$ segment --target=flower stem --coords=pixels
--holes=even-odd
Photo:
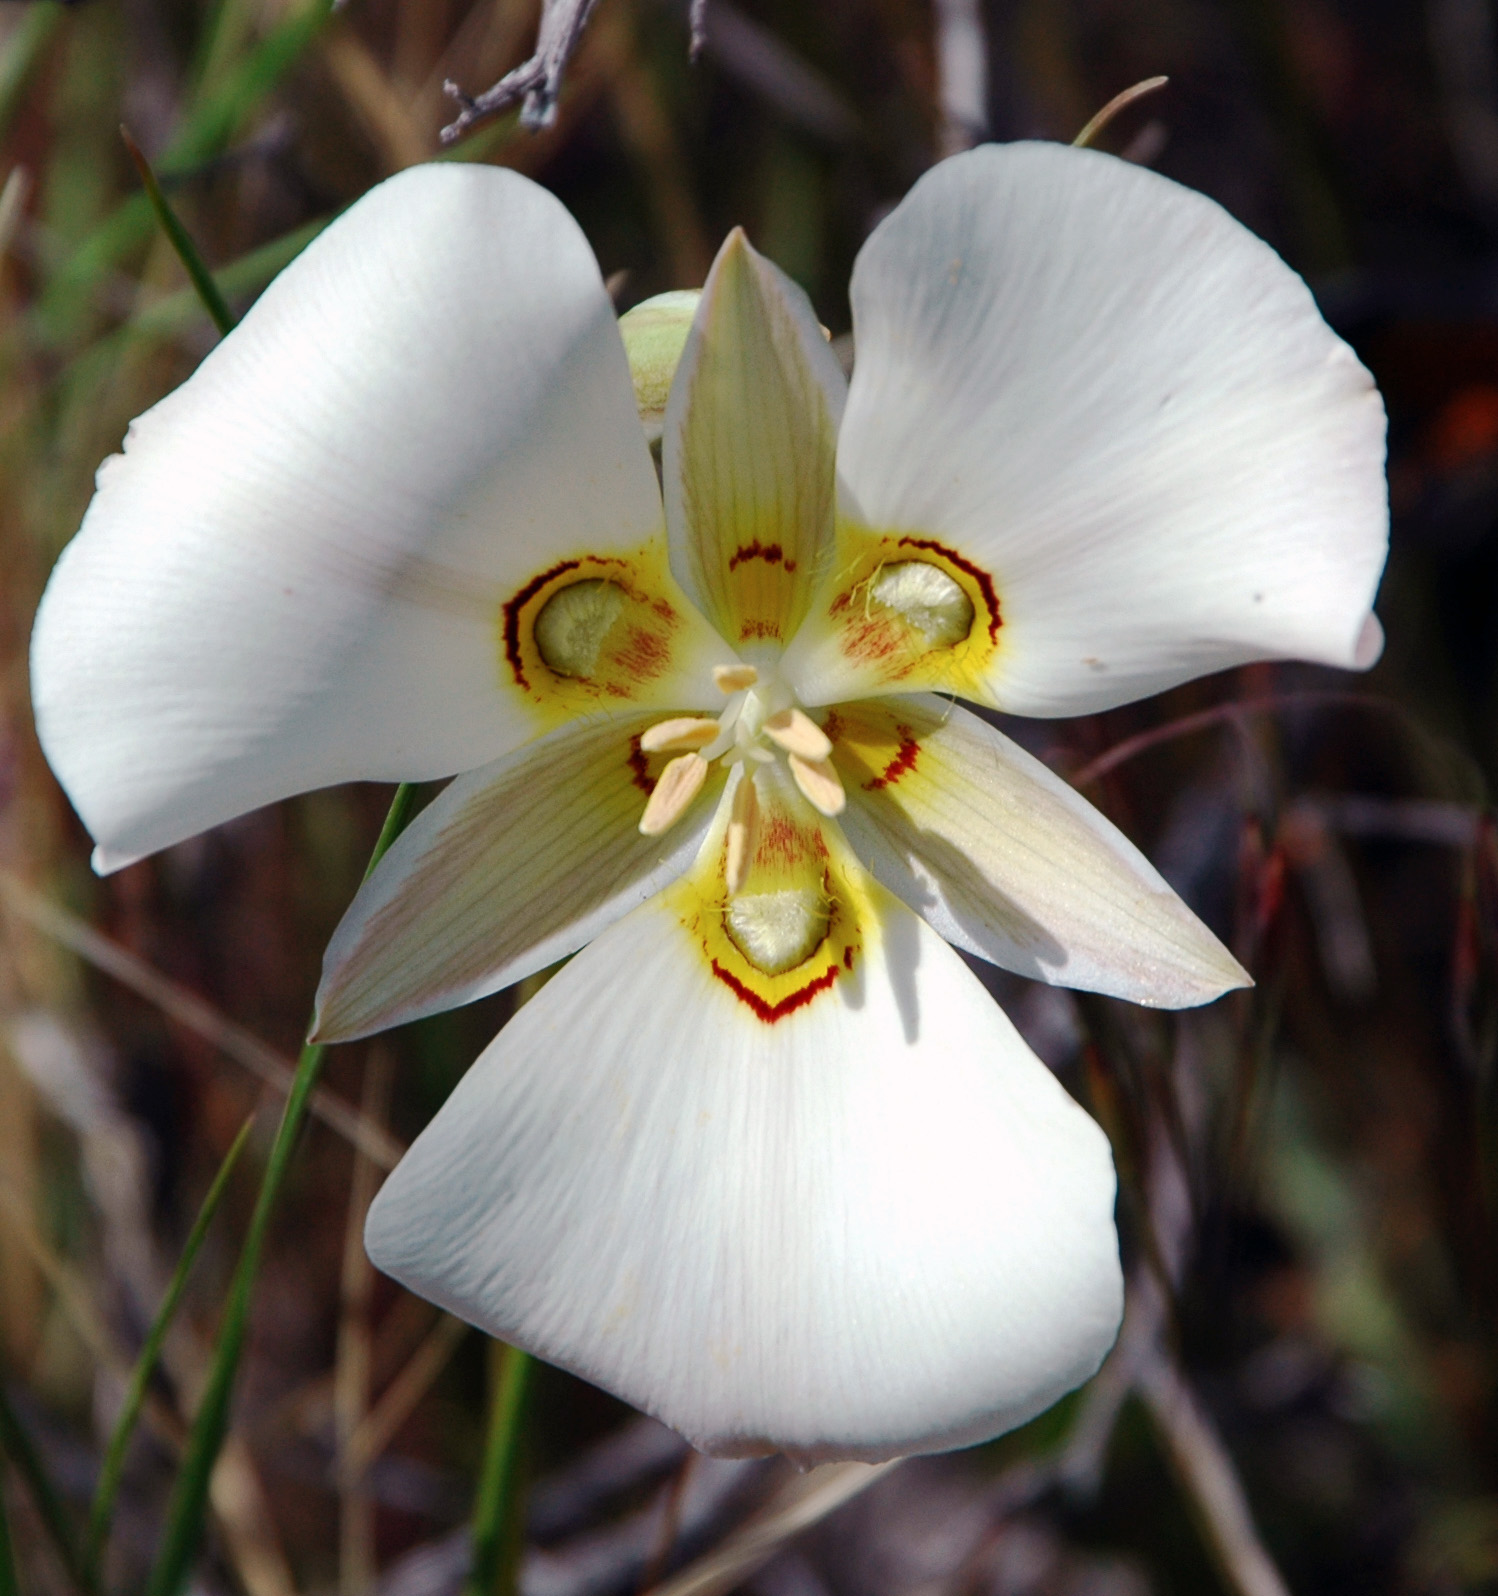
[[[254,1122],[252,1116],[246,1120],[226,1154],[202,1204],[132,1372],[129,1388],[110,1439],[91,1510],[85,1558],[91,1584],[97,1584],[127,1453],[164,1342],[182,1298],[192,1266],[223,1197]]]
[[[227,1431],[231,1396],[247,1334],[252,1291],[270,1225],[325,1058],[326,1046],[311,1043],[302,1048],[295,1076],[271,1150],[242,1250],[226,1298],[226,1305],[205,1387],[191,1428],[183,1464],[175,1482],[164,1531],[146,1588],[146,1596],[179,1596],[187,1582],[206,1518],[211,1476]],[[399,786],[364,876],[368,877],[408,821],[414,796],[410,784]]]
[[[7,1459],[27,1488],[41,1525],[75,1589],[84,1593],[90,1589],[87,1573],[68,1512],[39,1454],[14,1413],[0,1384],[0,1465]]]
[[[39,0],[22,11],[6,41],[4,52],[0,57],[0,138],[8,132],[15,113],[66,14],[66,8],[56,0]]]
[[[492,1343],[492,1395],[484,1458],[475,1502],[471,1529],[472,1561],[462,1596],[511,1596],[517,1588],[516,1577],[523,1538],[519,1494],[514,1487],[518,1473],[524,1404],[532,1363],[530,1355],[514,1347]]]
[[[470,1529],[472,1553],[469,1573],[461,1596],[513,1596],[518,1590],[518,1569],[524,1541],[523,1505],[518,1483],[525,1400],[533,1361],[528,1353],[499,1342],[492,1342],[490,1413],[483,1460]],[[531,1000],[566,961],[525,978],[517,988],[516,1008]]]
[[[19,1596],[4,1496],[3,1471],[0,1471],[0,1596]]]

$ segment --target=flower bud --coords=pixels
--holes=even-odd
[[[669,390],[702,293],[699,289],[667,292],[642,302],[620,318],[619,324],[630,366],[640,416],[648,440],[654,449],[661,439]]]

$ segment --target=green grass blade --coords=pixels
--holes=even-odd
[[[186,271],[196,293],[221,334],[227,334],[234,325],[234,318],[187,230],[167,200],[147,159],[127,129],[122,125],[121,136],[141,179],[148,200],[158,222]]]
[[[523,1535],[518,1488],[523,1409],[533,1362],[529,1355],[511,1346],[498,1347],[498,1374],[494,1384],[484,1458],[471,1524],[472,1562],[462,1596],[513,1596]]]
[[[307,223],[245,254],[213,274],[217,290],[224,299],[258,292],[328,226],[333,217],[324,217]],[[195,306],[199,303],[195,294],[175,294],[142,312],[132,325],[141,330],[187,325],[192,320]]]
[[[20,1596],[16,1575],[4,1493],[4,1469],[0,1465],[0,1596]]]
[[[265,1171],[252,1218],[230,1286],[207,1381],[190,1432],[185,1455],[169,1502],[167,1522],[147,1586],[147,1596],[178,1596],[186,1585],[201,1538],[207,1511],[211,1478],[227,1429],[230,1400],[247,1333],[252,1291],[275,1205],[286,1178],[311,1096],[319,1078],[326,1049],[310,1044],[304,1048]]]
[[[44,58],[47,48],[63,21],[67,10],[59,0],[34,0],[24,8],[0,58],[0,140],[8,133],[12,119],[37,67]]]
[[[59,271],[78,282],[97,276],[148,234],[152,220],[146,195],[134,195],[125,200]],[[335,218],[331,216],[311,221],[254,250],[210,275],[223,301],[259,291]],[[113,352],[117,340],[135,335],[165,337],[191,325],[205,300],[196,290],[169,295],[140,311],[130,322],[94,345],[88,355],[107,346]],[[482,161],[513,140],[519,132],[518,116],[509,117],[482,129],[449,148],[433,153],[435,161]],[[56,331],[44,311],[39,313],[34,335],[45,342]],[[64,291],[64,279],[55,277],[60,293]],[[36,0],[40,4],[51,4],[54,0]]]
[[[90,1586],[71,1517],[61,1497],[53,1485],[42,1460],[24,1430],[0,1386],[0,1453],[9,1458],[30,1494],[42,1524],[72,1582],[80,1592],[90,1592]]]
[[[205,311],[196,290],[188,288],[166,296],[142,310],[130,321],[101,337],[67,363],[54,380],[60,390],[88,396],[104,383],[136,342],[170,338],[198,324]],[[227,300],[256,294],[327,225],[331,218],[322,218],[297,229],[240,258],[215,274],[219,288]],[[38,325],[26,329],[32,339],[45,338]],[[0,342],[0,370],[6,357],[5,345]]]
[[[68,365],[64,380],[86,393],[105,380],[134,339],[168,339],[196,325],[205,311],[196,290],[189,288],[165,296],[140,311],[131,321],[99,338]],[[331,218],[321,218],[296,229],[232,262],[214,274],[220,292],[228,300],[254,295],[328,225]]]
[[[364,880],[368,880],[387,851],[409,822],[414,804],[416,789],[412,783],[402,783],[396,791],[364,873]]]
[[[324,1045],[309,1044],[303,1048],[229,1290],[207,1380],[188,1438],[186,1451],[169,1503],[166,1526],[146,1588],[146,1596],[180,1596],[189,1578],[205,1523],[211,1476],[227,1430],[233,1388],[246,1339],[253,1288],[277,1201],[284,1185],[326,1053]],[[372,870],[409,819],[415,790],[404,783],[397,790],[365,875]]]
[[[166,180],[185,175],[219,155],[243,121],[323,30],[332,14],[331,0],[312,0],[272,29],[201,101],[190,108],[160,163]],[[52,339],[61,340],[69,336],[73,308],[100,276],[149,237],[155,220],[147,196],[137,193],[122,201],[50,278],[41,307],[41,322]]]
[[[86,1557],[91,1579],[96,1580],[111,1522],[128,1450],[166,1336],[181,1301],[194,1262],[227,1189],[230,1178],[253,1126],[253,1116],[247,1119],[229,1149],[203,1201],[132,1372],[130,1384],[107,1449],[91,1510]]]
[[[473,162],[482,161],[514,140],[521,130],[518,110],[434,153],[431,160],[438,162]]]
[[[176,136],[169,143],[163,163],[175,175],[218,156],[246,118],[316,39],[333,16],[333,0],[311,0],[271,29],[191,111]]]

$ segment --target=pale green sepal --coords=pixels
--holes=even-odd
[[[1247,973],[1129,840],[1055,773],[979,718],[937,696],[907,695],[838,706],[826,722],[848,803],[839,823],[865,866],[952,944],[1029,978],[1108,994],[1147,1006],[1172,1009],[1197,1006],[1253,982]]]
[[[573,953],[608,925],[673,880],[692,862],[724,782],[718,766],[688,812],[667,836],[642,836],[638,821],[669,754],[643,754],[639,739],[655,716],[637,716],[577,721],[511,755],[458,777],[425,809],[358,893],[327,948],[313,1034],[321,1041],[346,1040],[478,999]]]
[[[702,295],[700,290],[679,290],[660,294],[638,304],[620,318],[619,327],[628,359],[641,421],[652,447],[661,439],[670,388]]]
[[[750,246],[741,228],[726,239],[709,274],[670,394],[662,443],[662,477],[673,572],[683,589],[741,658],[763,666],[779,656],[807,614],[816,580],[832,552],[836,439],[848,387],[805,292]]]

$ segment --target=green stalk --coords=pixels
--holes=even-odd
[[[86,1555],[90,1581],[96,1583],[128,1451],[166,1335],[182,1299],[190,1271],[222,1199],[253,1124],[253,1116],[247,1119],[224,1158],[199,1211],[135,1365],[127,1394],[114,1428],[104,1460],[91,1511]]]
[[[247,1335],[252,1292],[276,1204],[287,1178],[296,1146],[327,1051],[321,1043],[303,1047],[296,1073],[271,1150],[243,1247],[231,1282],[205,1388],[189,1434],[185,1456],[171,1495],[164,1533],[146,1587],[146,1596],[179,1596],[189,1579],[206,1517],[211,1476],[227,1430],[232,1392]],[[409,819],[415,791],[408,783],[398,788],[365,874],[367,878]]]
[[[16,1575],[4,1495],[4,1469],[0,1465],[0,1596],[20,1596]]]
[[[471,1525],[472,1561],[462,1596],[513,1596],[523,1538],[519,1495],[515,1487],[519,1469],[523,1411],[532,1364],[531,1356],[515,1347],[495,1343],[496,1363],[485,1452]]]
[[[91,1590],[71,1519],[61,1497],[53,1485],[40,1456],[33,1446],[0,1387],[0,1453],[9,1458],[28,1490],[42,1524],[71,1581],[81,1593]]]
[[[66,14],[66,8],[57,0],[33,0],[24,9],[0,59],[0,140],[8,133],[14,115],[36,69],[45,56],[46,50]]]
[[[284,19],[190,108],[161,161],[168,177],[183,175],[217,157],[243,121],[318,36],[332,15],[332,0],[310,0],[299,11]],[[100,276],[149,236],[154,216],[145,195],[133,195],[123,200],[50,278],[41,308],[41,322],[53,339],[68,336],[70,307]]]
[[[226,335],[234,326],[234,318],[216,283],[187,230],[167,200],[148,161],[126,127],[122,125],[119,133],[140,176],[148,200],[158,222],[186,271],[195,291],[221,335]]]
[[[489,1424],[470,1528],[471,1564],[461,1596],[515,1596],[524,1537],[523,1500],[519,1486],[521,1441],[525,1403],[533,1359],[521,1349],[491,1341],[491,1382]],[[530,1001],[562,966],[563,962],[525,978],[517,988],[517,1008]]]
[[[64,377],[73,392],[88,394],[111,373],[129,346],[137,339],[168,338],[196,325],[203,312],[203,302],[193,287],[170,294],[144,308],[128,322],[99,338],[69,364]],[[255,295],[329,224],[331,218],[319,218],[261,246],[221,268],[214,275],[220,294],[227,300]]]

